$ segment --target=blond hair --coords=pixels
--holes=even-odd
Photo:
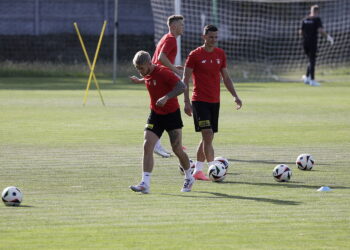
[[[145,51],[141,50],[142,51],[138,51],[135,55],[133,59],[133,65],[135,66],[139,65],[143,65],[143,64],[151,62],[151,57],[149,53]]]
[[[184,20],[184,17],[181,15],[171,15],[173,16],[169,16],[167,21],[167,25],[169,26],[173,23],[180,20]]]

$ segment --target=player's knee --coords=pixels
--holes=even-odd
[[[154,149],[154,146],[156,145],[152,144],[149,140],[144,140],[143,149],[145,154],[146,153],[152,153]]]
[[[212,129],[204,129],[206,130],[202,130],[202,139],[204,142],[205,143],[210,143],[212,142],[214,137],[214,133],[213,133]]]

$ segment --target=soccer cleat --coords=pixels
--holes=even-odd
[[[310,84],[311,78],[305,75],[304,76],[303,74],[302,79],[305,84]]]
[[[161,145],[159,145],[154,148],[154,153],[164,158],[168,158],[172,155],[164,149]]]
[[[310,81],[309,85],[312,86],[320,86],[321,84],[314,80],[310,80]]]
[[[198,171],[194,173],[193,176],[196,180],[200,180],[209,181],[209,178],[205,176],[206,175],[202,172],[204,171]]]
[[[186,179],[184,180],[183,189],[182,187],[181,192],[190,192],[195,181],[195,178],[191,177],[190,179]]]
[[[130,189],[135,192],[140,192],[144,194],[148,194],[150,190],[150,187],[143,182],[142,181],[139,185],[129,186]]]

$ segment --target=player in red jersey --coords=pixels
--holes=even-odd
[[[162,37],[158,43],[156,49],[152,58],[152,63],[159,64],[163,65],[167,67],[175,73],[181,77],[183,73],[183,67],[179,66],[175,66],[175,61],[177,53],[177,42],[176,38],[182,35],[184,31],[184,20],[183,16],[179,15],[173,15],[168,18],[167,25],[168,23],[169,32]]]
[[[152,59],[152,64],[163,65],[167,67],[172,71],[179,76],[182,76],[183,72],[183,66],[175,66],[175,60],[177,53],[177,43],[176,38],[183,34],[184,28],[184,20],[183,16],[179,15],[173,15],[168,17],[167,23],[169,32],[162,37],[158,43]],[[159,140],[155,145],[154,152],[159,155],[166,158],[170,157],[170,152],[169,152],[163,148]],[[139,78],[135,76],[131,76],[130,79],[135,83],[144,83],[144,78]]]
[[[191,174],[189,159],[187,155],[183,150],[182,145],[182,129],[183,125],[177,97],[185,91],[186,86],[174,73],[164,66],[152,64],[150,54],[144,51],[138,51],[134,57],[133,63],[136,68],[143,77],[151,99],[150,106],[151,112],[148,118],[144,134],[143,161],[143,174],[141,184],[129,187],[136,192],[149,193],[151,173],[153,169],[154,161],[152,152],[156,143],[161,137],[165,129],[169,136],[173,152],[178,158],[181,165],[185,170],[185,178],[183,188],[180,190],[185,193],[190,191],[195,180]]]
[[[236,92],[232,81],[227,71],[226,64],[226,56],[224,50],[216,47],[216,43],[218,38],[218,29],[212,25],[206,25],[203,34],[204,44],[196,49],[191,51],[186,61],[183,81],[187,86],[184,96],[185,108],[185,113],[190,116],[193,114],[195,128],[196,132],[201,132],[202,137],[197,150],[197,158],[196,167],[193,176],[199,180],[209,180],[203,172],[204,162],[207,161],[209,167],[214,160],[214,152],[213,143],[214,135],[218,130],[218,123],[220,103],[220,76],[222,76],[224,84],[233,97],[238,109],[242,107],[242,102]],[[192,75],[194,86],[192,96],[192,102],[190,101],[189,92],[189,82]]]

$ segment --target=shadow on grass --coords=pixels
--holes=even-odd
[[[34,208],[34,206],[26,205],[19,205],[17,206],[8,206],[6,207],[19,208]]]
[[[234,176],[241,175],[241,173],[235,173],[237,172],[233,173],[228,173],[225,175],[230,175]]]
[[[283,163],[278,161],[272,160],[248,160],[232,159],[228,159],[229,161],[236,162],[250,163],[267,164],[280,164],[295,165],[295,162],[283,162]],[[321,164],[317,163],[317,165],[321,166],[322,165],[329,165],[327,164]]]
[[[299,205],[302,203],[301,202],[286,200],[272,199],[268,198],[254,197],[240,196],[236,195],[232,195],[216,192],[196,191],[192,191],[191,193],[203,194],[207,194],[208,196],[187,195],[179,195],[169,194],[163,193],[162,195],[176,196],[181,197],[201,198],[220,199],[230,199],[243,200],[247,200],[259,202],[265,202],[274,204],[279,205]]]
[[[313,185],[297,184],[301,182],[293,182],[285,183],[287,182],[279,183],[254,183],[248,182],[230,181],[225,181],[223,182],[217,183],[221,185],[230,184],[242,184],[246,185],[263,186],[279,187],[294,188],[300,188],[315,189],[315,190],[321,187],[323,185]],[[350,187],[343,186],[339,186],[329,185],[331,189],[350,189]]]
[[[34,208],[36,206],[26,205],[21,205],[18,207],[29,208]]]

